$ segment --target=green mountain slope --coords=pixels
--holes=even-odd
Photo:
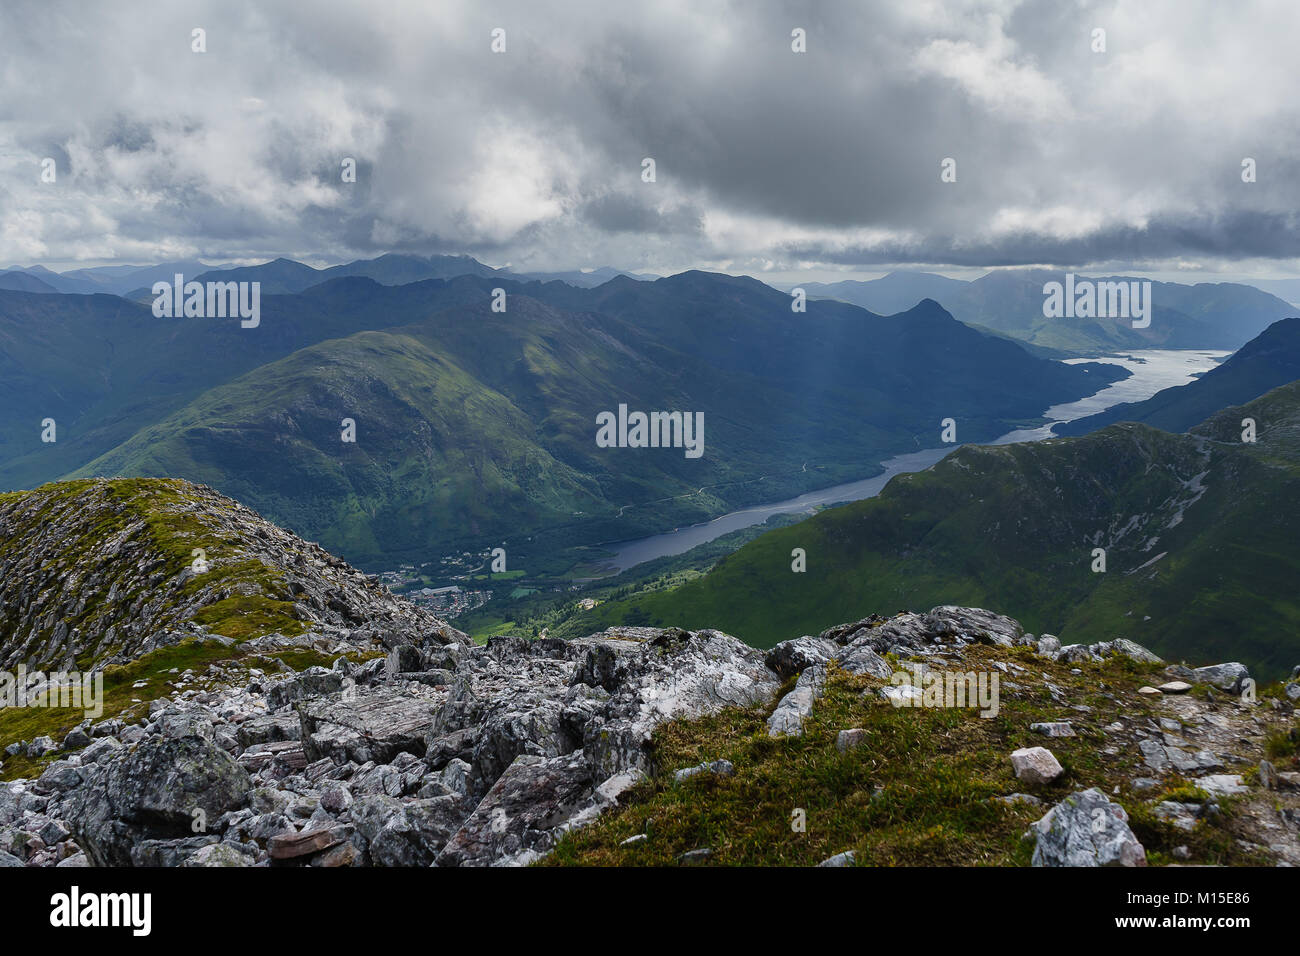
[[[802,523],[765,534],[722,561],[705,577],[669,592],[641,597],[635,606],[614,603],[598,607],[587,621],[671,621],[740,633],[762,646],[873,610],[905,609],[943,601],[1005,607],[1035,632],[1052,632],[1068,643],[1129,637],[1174,658],[1237,658],[1274,677],[1300,660],[1300,603],[1294,585],[1300,570],[1300,512],[1293,506],[1300,489],[1300,383],[1292,383],[1243,406],[1226,409],[1187,435],[1174,435],[1136,424],[1119,424],[1080,438],[996,447],[963,446],[927,472],[896,477],[877,498],[828,511]],[[1257,444],[1240,442],[1240,419],[1248,415],[1260,423]],[[791,571],[791,551],[806,549],[807,572]],[[1106,572],[1092,572],[1093,548],[1106,549]]]
[[[267,297],[277,310],[263,324],[271,337],[298,305],[319,330],[388,327],[327,340],[254,368],[167,409],[119,443],[68,468],[70,475],[186,476],[247,501],[268,516],[360,562],[429,557],[511,539],[511,548],[535,555],[647,534],[873,473],[887,455],[937,442],[941,418],[955,417],[962,441],[990,438],[1034,418],[1055,401],[1091,393],[1121,373],[1111,366],[1068,366],[1031,357],[1017,345],[964,327],[931,301],[887,319],[835,302],[812,302],[806,315],[791,313],[789,297],[753,280],[691,273],[651,283],[621,278],[594,290],[469,276],[389,287],[361,278],[340,278],[293,297]],[[595,444],[596,416],[622,404],[631,410],[699,412],[705,416],[705,454],[689,459],[681,448],[600,448]],[[492,312],[491,293],[498,286],[508,291],[508,311]],[[339,441],[343,418],[357,421],[357,444]]]
[[[1118,421],[1137,421],[1168,431],[1184,432],[1225,406],[1245,403],[1272,389],[1300,378],[1300,318],[1290,318],[1276,322],[1222,363],[1189,384],[1165,389],[1143,402],[1118,404],[1101,413],[1056,426],[1055,433],[1063,436],[1084,434]]]

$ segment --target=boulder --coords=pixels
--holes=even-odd
[[[303,750],[308,760],[313,762],[327,757],[340,764],[346,761],[388,763],[400,752],[424,755],[426,735],[434,722],[434,715],[442,699],[413,696],[390,685],[382,685],[371,688],[358,688],[354,693],[310,699],[301,699],[295,704],[300,719]]]
[[[888,679],[894,671],[887,661],[873,650],[868,642],[851,644],[838,656],[837,660],[842,669],[854,674],[872,677],[883,680]]]
[[[332,694],[340,690],[342,686],[343,676],[341,672],[314,665],[289,679],[274,684],[266,691],[266,700],[268,708],[273,711],[286,707],[295,701]]]
[[[190,835],[195,819],[214,821],[225,812],[241,805],[252,785],[246,771],[212,741],[198,736],[171,738],[150,737],[132,750],[118,750],[73,797],[67,816],[79,845],[96,866],[132,865],[131,847],[143,839]]]
[[[1040,746],[1016,750],[1009,756],[1017,779],[1034,784],[1049,784],[1056,780],[1064,771],[1060,763],[1051,751]]]
[[[1140,663],[1149,664],[1160,664],[1164,663],[1161,658],[1138,643],[1125,638],[1117,638],[1110,642],[1112,653],[1120,654]]]
[[[767,722],[769,737],[802,736],[804,720],[812,714],[814,704],[823,695],[827,673],[825,665],[813,665],[801,674],[794,688],[782,698]]]
[[[825,664],[837,658],[842,649],[835,641],[826,638],[807,636],[797,638],[779,643],[768,651],[764,658],[766,666],[777,673],[782,679],[787,679],[815,664]]]
[[[1249,678],[1249,672],[1244,664],[1233,662],[1200,667],[1193,670],[1194,681],[1198,683],[1206,683],[1233,694],[1240,694],[1246,682]]]
[[[1037,838],[1031,862],[1033,866],[1123,866],[1130,867],[1147,865],[1145,850],[1130,829],[1126,812],[1117,804],[1111,802],[1099,789],[1093,788],[1066,797],[1033,825]]]
[[[456,795],[449,795],[429,799],[401,800],[387,796],[371,796],[358,799],[351,809],[352,818],[360,835],[365,839],[371,861],[378,866],[392,867],[411,866],[429,866],[460,826],[465,814],[464,804]]]
[[[519,755],[494,785],[437,857],[439,866],[517,865],[530,863],[549,850],[563,833],[590,820],[616,799],[621,780],[612,788],[592,788],[595,781],[590,763],[581,752],[550,758],[531,755]]]

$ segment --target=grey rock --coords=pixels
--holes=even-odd
[[[267,707],[272,711],[281,709],[296,701],[329,695],[341,690],[343,677],[339,672],[316,666],[309,668],[292,678],[272,685],[266,692]]]
[[[846,752],[864,744],[868,732],[862,728],[851,728],[838,732],[836,742],[837,750],[842,753]]]
[[[712,630],[690,632],[673,629],[632,629],[622,628],[570,644],[571,653],[579,653],[583,645],[614,639],[617,634],[641,638],[628,658],[623,678],[615,685],[599,715],[582,725],[582,745],[596,780],[604,780],[626,771],[646,769],[647,749],[652,731],[664,721],[679,717],[697,717],[715,713],[728,706],[746,707],[770,701],[781,684],[777,675],[763,664],[763,653],[726,634]]]
[[[65,760],[58,760],[50,764],[42,773],[38,781],[38,787],[45,792],[70,790],[80,785],[84,778],[80,767]]]
[[[1032,866],[1146,866],[1146,852],[1128,825],[1128,817],[1122,807],[1112,802],[1099,789],[1093,788],[1070,795],[1055,806],[1033,826],[1037,836],[1032,862]]]
[[[1165,800],[1155,806],[1153,811],[1156,816],[1171,823],[1178,828],[1188,831],[1192,831],[1201,815],[1202,808],[1200,804],[1179,802],[1170,800]]]
[[[378,866],[428,866],[434,861],[451,836],[458,830],[465,813],[463,803],[455,796],[405,801],[386,796],[370,796],[358,799],[351,809],[353,821],[366,842],[372,862]]]
[[[85,731],[80,728],[75,728],[64,737],[62,745],[63,750],[77,750],[87,747],[91,742],[91,738]]]
[[[62,821],[51,820],[42,827],[38,835],[47,846],[54,846],[70,837],[71,833]]]
[[[855,864],[855,851],[845,851],[834,855],[824,860],[817,864],[818,867],[830,867],[834,868],[843,867],[849,867]]]
[[[1052,635],[1045,634],[1040,637],[1037,646],[1037,651],[1040,655],[1055,659],[1062,650],[1062,646],[1058,638]]]
[[[815,665],[802,672],[794,688],[782,698],[767,722],[769,737],[802,736],[804,720],[812,714],[815,703],[823,695],[827,673],[825,665]]]
[[[246,772],[230,756],[204,737],[193,736],[178,738],[151,737],[132,750],[116,752],[103,768],[97,768],[91,781],[76,790],[67,815],[78,843],[95,866],[131,865],[133,845],[143,839],[173,837],[189,833],[197,812],[211,822],[242,803],[252,784]]]
[[[1151,664],[1160,664],[1164,663],[1161,658],[1141,645],[1125,638],[1116,638],[1110,644],[1113,653],[1120,654],[1140,663]]]
[[[194,852],[218,842],[214,835],[203,835],[168,839],[144,839],[129,848],[130,865],[141,867],[176,867],[182,865]],[[93,865],[99,865],[94,854],[88,852],[87,855]]]
[[[837,658],[842,648],[834,641],[825,638],[806,636],[797,638],[779,643],[768,651],[764,659],[765,664],[782,678],[787,679],[815,664],[825,664]]]
[[[250,857],[229,843],[217,843],[202,847],[186,857],[180,865],[184,867],[246,867],[252,865],[254,861]]]
[[[256,744],[299,740],[301,733],[301,722],[296,712],[283,712],[276,714],[263,714],[244,721],[239,725],[236,736],[240,748],[245,749]]]
[[[531,755],[520,755],[496,782],[466,821],[447,843],[436,861],[441,866],[525,865],[545,853],[563,833],[592,819],[608,801],[593,793],[594,778],[591,765],[580,752],[549,758]]]
[[[28,744],[26,750],[26,755],[31,758],[40,758],[59,749],[50,736],[39,736]]]
[[[1217,774],[1202,777],[1196,780],[1196,785],[1207,792],[1215,796],[1232,796],[1241,795],[1249,792],[1249,787],[1245,786],[1240,775],[1228,774]]]
[[[679,769],[674,772],[674,781],[680,783],[700,775],[725,776],[733,776],[735,772],[734,765],[729,761],[724,759],[700,764],[692,767]]]
[[[1249,679],[1249,671],[1242,663],[1231,662],[1195,668],[1193,681],[1197,683],[1206,683],[1225,691],[1235,694],[1241,694],[1245,681]]]
[[[1020,805],[1037,806],[1042,804],[1042,800],[1034,795],[1022,793],[1012,793],[1012,794],[997,796],[991,799],[997,802],[1012,806]]]
[[[406,752],[422,756],[425,751],[425,736],[433,723],[437,701],[408,694],[385,686],[358,689],[351,698],[337,694],[326,698],[300,699],[296,704],[302,727],[301,740],[308,760],[313,761],[328,757],[339,764],[347,761],[387,763],[398,754]]]
[[[888,679],[894,670],[867,642],[851,644],[836,658],[840,666],[850,673],[882,679]]]
[[[1157,741],[1150,739],[1144,739],[1137,742],[1145,763],[1151,770],[1162,773],[1170,769],[1172,765],[1165,746]]]
[[[1013,770],[1017,779],[1034,784],[1048,784],[1056,780],[1064,771],[1059,762],[1051,751],[1041,747],[1016,749],[1010,756]]]
[[[1055,738],[1072,737],[1076,736],[1071,724],[1067,721],[1057,721],[1053,722],[1039,722],[1030,724],[1030,730],[1048,737]]]

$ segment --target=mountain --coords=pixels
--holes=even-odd
[[[879,314],[892,314],[907,310],[923,299],[932,299],[944,303],[956,301],[968,282],[931,273],[908,271],[894,271],[876,280],[862,281],[849,280],[832,283],[800,283],[810,297],[826,297],[853,304]]]
[[[157,413],[130,435],[66,468],[69,475],[188,476],[247,501],[265,515],[362,563],[432,556],[510,538],[512,549],[534,557],[655,532],[872,473],[889,454],[938,443],[941,419],[956,418],[962,440],[990,439],[1037,417],[1053,403],[1091,393],[1124,373],[1111,366],[1072,366],[1033,358],[1017,345],[968,329],[930,301],[898,316],[882,317],[837,302],[813,302],[803,316],[791,313],[789,297],[752,279],[689,272],[650,283],[620,277],[596,289],[468,276],[388,287],[355,276],[319,284],[300,296],[269,296],[261,327],[244,331],[232,322],[198,325],[206,341],[184,340],[184,350],[214,352],[213,369],[193,370],[165,351],[141,355],[209,383],[207,391],[148,396]],[[706,424],[701,458],[677,448],[605,448],[595,443],[597,415],[631,410],[701,413]],[[508,312],[491,311],[492,289],[508,290]],[[340,441],[344,418],[356,421],[357,442]]]
[[[595,609],[585,623],[679,621],[684,626],[724,627],[767,646],[792,633],[811,633],[849,615],[851,608],[928,606],[938,594],[945,600],[1003,607],[1036,632],[1050,631],[1070,643],[1130,638],[1176,659],[1230,656],[1277,677],[1300,660],[1300,608],[1293,583],[1300,572],[1300,514],[1293,506],[1300,489],[1300,383],[1291,383],[1242,406],[1225,409],[1182,436],[1127,422],[1081,437],[1007,446],[962,446],[926,472],[895,477],[878,497],[827,511],[799,524],[766,533],[719,562],[708,575],[677,589]],[[1241,442],[1241,418],[1258,421],[1258,443]],[[806,550],[807,572],[792,573],[792,550]],[[1093,572],[1094,547],[1106,551],[1106,572]]]
[[[544,273],[522,273],[517,276],[522,281],[538,281],[543,282],[560,281],[581,288],[593,288],[618,277],[625,277],[643,281],[652,281],[661,277],[647,273],[632,273],[607,267],[602,267],[587,271],[568,271]]]
[[[1062,436],[1084,434],[1118,421],[1135,421],[1168,431],[1183,432],[1225,406],[1245,403],[1278,386],[1300,379],[1300,318],[1290,318],[1276,322],[1222,363],[1187,385],[1167,388],[1143,402],[1118,404],[1101,413],[1056,426],[1054,432]]]
[[[921,613],[856,618],[762,652],[720,631],[628,627],[566,640],[497,636],[482,647],[335,558],[210,489],[177,480],[73,481],[0,497],[0,661],[26,675],[24,706],[0,707],[0,867],[445,867],[503,865],[946,865],[1061,866],[1300,863],[1300,764],[1293,735],[1295,684],[1257,688],[1266,708],[1238,702],[1248,672],[1237,662],[1167,666],[1143,647],[1125,640],[1063,649],[1002,614],[946,604]],[[793,805],[815,826],[791,827]],[[1150,733],[1172,720],[1179,732]]]
[[[970,323],[1006,333],[1037,345],[1086,353],[1132,348],[1235,349],[1248,341],[1274,321],[1295,314],[1295,308],[1277,297],[1246,285],[1227,283],[1186,285],[1152,281],[1150,328],[1134,329],[1129,318],[1046,318],[1043,313],[1045,282],[1064,282],[1064,274],[1039,270],[1008,270],[993,272],[968,284],[950,306],[955,316]],[[1122,276],[1078,277],[1077,281],[1129,283],[1142,280]]]
[[[34,293],[57,293],[56,289],[46,282],[35,276],[20,270],[11,270],[0,274],[0,290],[16,291]]]
[[[391,322],[391,316],[362,309],[335,314],[321,298],[267,296],[262,302],[262,321],[258,329],[242,329],[237,321],[198,319],[156,319],[147,306],[109,295],[51,295],[0,291],[0,397],[8,413],[0,421],[0,488],[29,488],[72,471],[130,438],[134,433],[176,410],[206,390],[311,344]],[[41,423],[49,417],[57,423],[57,442],[43,443]]]
[[[327,633],[345,632],[363,621],[371,627],[403,628],[414,634],[439,634],[443,623],[394,596],[322,549],[269,524],[247,508],[204,487],[177,480],[67,481],[0,495],[0,665],[10,672],[21,662],[31,668],[88,668],[124,663],[196,635],[215,635],[231,641],[273,632],[292,636],[311,630]]]
[[[1284,279],[1280,280],[1253,280],[1247,283],[1265,292],[1277,296],[1294,305],[1300,306],[1300,279]]]
[[[828,296],[885,312],[897,311],[924,297],[934,298],[962,322],[1056,352],[1095,354],[1141,348],[1237,349],[1273,322],[1296,313],[1296,308],[1280,298],[1253,286],[1234,283],[1200,283],[1193,285],[1152,281],[1150,328],[1133,329],[1130,318],[1049,318],[1044,315],[1044,284],[1064,281],[1064,273],[1044,270],[1010,269],[993,271],[969,283],[925,273],[893,273],[881,279],[863,283],[805,284],[810,293]],[[1129,283],[1142,280],[1124,276],[1077,277],[1078,281]]]
[[[347,277],[365,277],[384,285],[396,286],[425,280],[451,278],[462,275],[484,276],[507,275],[468,256],[436,256],[424,257],[396,254],[388,254],[369,260],[358,260],[320,270],[284,257],[254,266],[226,268],[186,274],[186,281],[213,282],[246,281],[260,281],[263,295],[300,293],[313,286],[335,279]],[[131,292],[128,297],[139,300],[152,297],[149,290],[142,287]],[[171,275],[162,275],[163,279],[171,280]]]

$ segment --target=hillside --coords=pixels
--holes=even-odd
[[[1280,676],[1300,654],[1300,610],[1293,585],[1300,571],[1300,519],[1292,504],[1300,490],[1300,383],[1293,383],[1245,405],[1223,411],[1186,435],[1173,435],[1143,425],[1119,424],[1080,438],[994,447],[964,446],[924,473],[898,476],[875,498],[828,511],[797,525],[767,533],[724,559],[707,575],[672,591],[600,606],[573,626],[589,628],[620,620],[650,624],[669,620],[733,630],[766,647],[794,633],[814,633],[866,605],[891,610],[947,600],[1006,609],[1035,631],[1057,633],[1066,643],[1131,638],[1177,660],[1232,655],[1269,676]],[[1259,421],[1258,443],[1240,442],[1240,419],[1250,416]],[[807,572],[792,573],[791,552],[806,549]],[[1106,573],[1091,571],[1096,547],[1106,549]]]
[[[255,512],[205,487],[179,480],[70,481],[0,496],[0,668],[11,671],[16,666],[86,668],[125,663],[157,649],[203,634],[235,641],[274,632],[291,636],[310,631],[339,634],[360,626],[432,633],[443,623],[400,600],[329,553],[262,520]]]
[[[624,627],[567,641],[500,636],[483,646],[402,602],[337,559],[201,486],[172,481],[71,482],[0,498],[3,666],[71,670],[72,674],[37,673],[22,706],[0,706],[0,866],[233,866],[738,865],[1158,865],[1181,861],[1231,865],[1300,862],[1300,775],[1293,719],[1300,685],[1258,687],[1258,704],[1242,694],[1247,670],[1237,663],[1169,667],[1138,645],[1121,641],[1066,647],[994,612],[950,605],[888,618],[875,615],[781,643],[766,654],[720,631]],[[103,693],[69,707],[65,683],[94,668]],[[949,685],[943,667],[969,675],[971,698],[930,698]],[[192,569],[194,547],[206,550],[207,570]],[[904,665],[915,668],[916,685],[901,686]]]
[[[267,296],[263,325],[245,332],[235,323],[208,323],[191,336],[157,343],[148,324],[137,334],[154,347],[130,353],[144,368],[121,369],[101,403],[92,394],[54,448],[38,446],[14,465],[14,475],[48,477],[38,466],[61,462],[64,476],[180,476],[203,481],[356,561],[375,564],[493,546],[508,538],[511,554],[555,558],[568,548],[630,538],[713,517],[726,511],[869,475],[891,454],[937,443],[940,420],[956,417],[962,440],[989,439],[1037,418],[1052,403],[1089,394],[1125,372],[1108,365],[1071,366],[1032,357],[1014,343],[968,329],[930,301],[898,316],[881,317],[836,302],[812,302],[806,315],[792,314],[789,297],[753,280],[689,272],[653,282],[619,278],[596,289],[468,276],[389,287],[356,276],[333,279],[296,296]],[[704,414],[705,452],[695,459],[676,449],[602,448],[594,442],[596,416],[622,404],[634,411],[675,410]],[[154,416],[112,414],[135,378],[175,372],[175,385],[149,394]],[[42,388],[27,371],[23,401],[35,409]],[[491,310],[491,290],[501,286],[510,298],[506,313]],[[108,430],[79,430],[105,415],[118,442],[107,446]],[[344,418],[357,422],[357,443],[340,441]],[[193,353],[213,351],[210,363]]]
[[[1189,384],[1165,389],[1143,402],[1118,404],[1101,413],[1055,426],[1054,433],[1064,436],[1084,434],[1118,421],[1134,421],[1172,432],[1184,432],[1226,406],[1246,403],[1272,389],[1300,378],[1300,318],[1288,318],[1275,323],[1220,364]]]

